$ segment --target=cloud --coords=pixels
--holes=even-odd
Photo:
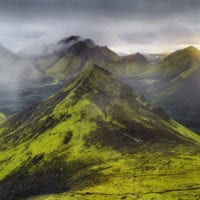
[[[156,33],[152,32],[145,31],[147,32],[129,32],[121,34],[118,36],[121,38],[126,42],[136,44],[152,44],[153,41],[156,37]]]
[[[200,25],[199,21],[200,15],[200,1],[198,0],[119,0],[8,0],[6,1],[0,1],[0,43],[16,51],[25,48],[33,44],[42,44],[51,43],[63,37],[73,34],[80,35],[84,37],[90,37],[98,43],[114,47],[119,46],[124,48],[129,47],[131,42],[133,52],[136,45],[143,45],[140,47],[144,49],[144,45],[148,46],[152,50],[163,45],[167,45],[171,48],[175,48],[172,45],[198,43],[200,32]]]

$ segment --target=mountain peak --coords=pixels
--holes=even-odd
[[[172,55],[175,54],[177,56],[183,56],[183,57],[187,56],[191,58],[191,59],[200,60],[200,52],[196,47],[192,46],[188,46],[188,47],[177,51],[174,53],[172,53]]]
[[[109,89],[108,85],[111,85],[114,80],[112,73],[111,73],[105,69],[97,65],[93,65],[88,67],[75,79],[75,84],[74,86],[82,93],[86,92],[84,91],[92,90],[90,91],[97,90],[101,90],[105,92],[107,92],[107,89]],[[113,93],[109,90],[111,93],[109,94]],[[87,90],[86,89],[87,87]]]
[[[184,50],[191,51],[199,51],[196,47],[191,45],[191,46],[186,47]]]
[[[58,44],[63,44],[61,43],[68,44],[70,42],[78,42],[80,40],[80,36],[77,36],[73,35],[68,37],[67,37],[59,41],[58,40]]]
[[[70,47],[69,51],[73,52],[75,55],[81,55],[81,54],[86,52],[90,49],[94,47],[95,47],[95,43],[90,39],[87,39],[79,41]]]
[[[161,65],[162,65],[162,68],[165,69],[166,73],[173,76],[181,73],[196,66],[199,62],[200,64],[200,52],[197,48],[193,46],[192,46],[187,47],[187,48],[179,50],[171,54],[164,59]]]
[[[187,57],[196,58],[199,60],[200,58],[200,52],[196,47],[192,46],[189,46],[183,49],[178,50],[174,52],[167,56],[164,60],[168,60],[170,58],[175,57],[176,59],[182,57],[183,57],[183,58],[187,56]]]

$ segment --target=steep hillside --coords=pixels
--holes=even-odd
[[[141,73],[129,79],[124,79],[125,82],[127,82],[143,94],[152,101],[154,105],[161,106],[174,118],[185,125],[200,133],[200,107],[199,103],[200,97],[200,81],[199,77],[200,73],[200,51],[194,47],[190,46],[190,47],[174,52],[164,59],[161,63],[149,66],[148,68]]]
[[[153,199],[179,199],[180,195],[184,198],[199,199],[200,189],[199,173],[200,167],[199,153],[200,137],[169,118],[162,109],[151,107],[150,103],[125,84],[116,79],[110,72],[97,66],[92,66],[83,71],[73,82],[41,103],[21,113],[10,118],[0,126],[0,199],[4,200],[29,198],[34,199]]]

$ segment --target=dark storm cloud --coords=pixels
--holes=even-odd
[[[179,12],[183,12],[192,10],[192,11],[196,10],[200,6],[200,2],[197,0],[151,0],[7,0],[0,2],[0,6],[1,12],[7,12],[11,15],[18,16],[16,17],[33,16],[38,17],[37,14],[45,15],[47,14],[51,15],[57,13],[58,15],[61,14],[74,11],[81,13],[90,14],[94,14],[94,15],[98,14],[110,16],[116,15],[119,16],[136,15],[138,14],[144,16],[144,19],[146,16],[150,17],[154,16],[158,17],[168,15]]]
[[[136,16],[140,16],[143,18],[150,17],[155,17],[157,18],[174,14],[183,13],[188,14],[184,11],[190,12],[191,11],[198,10],[200,6],[200,0],[7,0],[0,2],[0,6],[1,12],[11,12],[8,14],[18,17],[30,16],[39,17],[37,14],[43,15],[47,17],[57,17],[54,14],[60,15],[74,12],[83,13],[87,15],[104,15],[112,17],[113,16],[122,16],[120,17],[131,15]]]
[[[106,44],[112,46],[130,46],[130,43],[134,44],[151,45],[162,44],[179,44],[198,43],[200,32],[200,25],[199,21],[200,15],[200,0],[7,0],[5,1],[0,1],[0,42],[12,48],[17,49],[23,48],[30,43],[46,43],[68,34],[77,34],[86,37],[91,37],[98,42],[102,44]]]

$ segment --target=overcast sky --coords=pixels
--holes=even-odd
[[[192,44],[197,46],[200,45],[200,0],[4,0],[0,0],[0,43],[6,47],[14,51],[20,51],[27,48],[36,49],[40,46],[55,42],[63,37],[74,35],[79,35],[85,38],[92,38],[97,44],[106,45],[118,52],[160,52],[169,51],[187,46]]]

